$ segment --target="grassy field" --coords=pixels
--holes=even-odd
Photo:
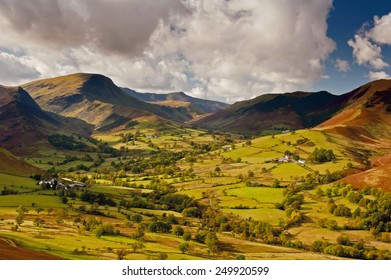
[[[0,173],[0,186],[11,186],[21,192],[26,191],[32,190],[37,188],[37,181],[31,178],[18,176],[8,174]]]
[[[233,196],[240,198],[241,197],[252,199],[256,201],[261,204],[263,203],[270,204],[276,203],[281,201],[283,198],[283,194],[282,196],[283,189],[276,188],[260,187],[244,187],[240,188],[236,188],[227,190],[227,194]]]
[[[14,195],[0,196],[0,207],[17,207],[21,205],[24,206],[31,208],[31,207],[33,203],[38,207],[43,207],[62,208],[66,206],[67,205],[62,204],[60,199],[61,198],[57,196],[41,195],[28,194],[24,195]]]
[[[18,190],[19,195],[0,195],[0,235],[20,241],[27,248],[45,252],[68,259],[117,259],[117,250],[126,249],[125,259],[225,259],[233,259],[242,254],[247,259],[334,259],[338,257],[312,252],[308,250],[314,241],[327,241],[334,244],[341,235],[347,236],[355,243],[363,239],[367,246],[374,246],[378,249],[391,250],[391,243],[379,241],[379,237],[363,230],[347,230],[345,226],[354,222],[354,218],[336,216],[328,211],[330,199],[319,191],[327,192],[330,183],[310,189],[297,192],[304,197],[299,209],[302,219],[298,224],[287,225],[292,218],[288,208],[276,209],[286,198],[283,194],[287,187],[300,186],[310,175],[314,181],[328,172],[344,171],[349,162],[356,166],[360,166],[356,158],[346,153],[346,139],[316,130],[299,130],[295,132],[251,139],[250,143],[235,135],[211,134],[195,129],[153,125],[139,123],[130,129],[119,132],[93,135],[95,139],[105,141],[113,148],[119,150],[123,147],[122,152],[102,154],[104,161],[88,170],[76,170],[78,165],[92,166],[93,162],[80,160],[86,153],[47,150],[36,156],[25,159],[30,163],[46,170],[53,168],[60,170],[59,177],[85,181],[90,188],[76,191],[76,197],[68,197],[67,203],[62,203],[60,196],[70,195],[61,190],[39,190],[35,180],[6,174],[0,174],[0,184]],[[238,221],[242,223],[238,229],[232,228],[226,231],[223,223],[214,229],[219,240],[220,251],[215,253],[205,244],[196,239],[197,234],[210,231],[213,225],[208,225],[206,214],[213,212],[223,216],[216,220]],[[265,244],[264,236],[248,236],[238,233],[246,224],[254,222],[253,227],[259,221],[269,223],[279,235],[274,238],[283,240],[276,246]],[[336,161],[314,164],[308,161],[310,154],[317,148],[333,149],[336,156]],[[121,233],[96,237],[96,229],[89,231],[86,224],[93,217],[105,224],[109,224]],[[183,254],[178,247],[186,241],[172,232],[178,223],[186,232],[191,233],[188,250]],[[168,232],[152,231],[150,225],[158,221],[166,222],[168,218],[175,220]],[[304,166],[293,162],[283,163],[277,162],[288,151],[307,161]],[[17,209],[21,204],[30,210],[22,224],[15,230]],[[354,211],[358,206],[340,195],[332,195],[333,203],[342,204]],[[188,216],[184,210],[189,200],[191,206],[203,210],[200,216]],[[334,220],[338,228],[330,229],[321,225],[324,220]],[[135,141],[124,141],[122,134],[138,135]],[[87,190],[95,197],[81,201],[81,195]],[[63,164],[67,154],[77,156],[77,160]],[[67,208],[69,213],[58,222],[61,208]],[[162,198],[166,195],[173,195],[173,202],[168,202]],[[156,166],[145,160],[155,155]],[[301,244],[301,251],[285,241]],[[35,224],[38,217],[45,221],[41,227]],[[46,209],[38,215],[35,210],[38,206]],[[145,165],[138,171],[134,167],[140,162]],[[277,178],[280,182],[281,188],[273,188]],[[183,157],[170,162],[180,151]],[[98,159],[98,153],[90,153],[94,160]],[[143,237],[133,237],[141,229]],[[144,247],[132,249],[140,241]],[[101,201],[102,197],[112,199],[113,204],[108,200]],[[51,215],[46,211],[50,208],[55,209]]]

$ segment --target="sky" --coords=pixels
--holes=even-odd
[[[150,0],[0,0],[0,85],[20,85],[28,81],[81,72],[98,73],[110,77],[117,85],[131,88],[143,92],[154,92],[161,93],[183,91],[195,97],[224,101],[228,103],[251,98],[267,93],[281,93],[295,91],[315,91],[326,90],[335,94],[342,94],[370,81],[391,77],[391,1],[385,0]]]

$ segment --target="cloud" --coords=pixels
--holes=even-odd
[[[353,54],[356,60],[359,65],[363,65],[371,67],[377,70],[382,69],[388,66],[388,65],[383,59],[381,51],[381,47],[371,43],[370,39],[366,35],[355,35],[354,40],[352,39],[348,41],[348,45],[353,48]]]
[[[368,76],[372,82],[374,80],[385,79],[389,79],[391,78],[386,72],[382,71],[375,72],[371,71],[370,71],[368,75]]]
[[[8,53],[0,50],[0,84],[18,84],[34,79],[38,78],[40,74],[34,67],[30,65],[30,61],[25,58],[19,58],[14,55]]]
[[[310,89],[312,84],[322,76],[324,68],[323,62],[334,49],[335,43],[326,36],[327,27],[326,18],[332,1],[296,1],[292,3],[283,1],[215,1],[187,1],[187,7],[192,13],[173,16],[168,23],[161,24],[151,38],[149,62],[153,65],[166,65],[167,69],[173,69],[186,74],[187,84],[191,93],[212,96],[229,101],[239,100],[259,95],[266,92],[281,92],[300,89]],[[178,77],[171,76],[172,84],[178,84]],[[167,73],[170,80],[170,75],[161,68],[158,74]]]
[[[0,15],[5,25],[26,40],[61,48],[78,47],[83,44],[98,51],[104,51],[108,53],[117,53],[131,55],[140,54],[148,44],[150,36],[157,26],[160,19],[167,20],[171,12],[184,12],[184,7],[180,0],[155,0],[151,1],[139,0],[85,0],[81,1],[73,0],[68,1],[56,0],[22,0],[18,1],[8,0],[0,0]]]
[[[360,65],[364,65],[376,70],[382,70],[390,65],[383,59],[381,45],[391,45],[391,12],[387,15],[385,15],[380,18],[378,16],[374,16],[373,28],[369,23],[365,23],[360,30],[354,37],[354,40],[352,39],[348,41],[348,45],[353,48],[353,55],[356,61]],[[368,76],[373,80],[379,77],[389,76],[385,72],[381,71],[373,72],[371,71]]]
[[[350,71],[350,66],[348,61],[346,60],[337,59],[335,63],[335,65],[336,69],[340,72],[345,72],[345,73]]]
[[[390,45],[391,43],[391,13],[387,14],[389,15],[385,15],[380,18],[377,16],[374,17],[374,26],[369,32],[369,37],[374,41],[377,43],[382,44]]]
[[[334,41],[327,37],[327,17],[332,5],[332,0],[263,1],[249,0],[132,0],[96,0],[72,1],[48,0],[21,1],[0,0],[0,46],[19,54],[20,58],[30,61],[29,67],[35,68],[42,78],[76,72],[95,72],[110,76],[118,84],[146,91],[185,91],[196,96],[229,101],[244,99],[268,92],[281,92],[297,90],[310,90],[313,84],[324,76],[324,62],[335,47]]]

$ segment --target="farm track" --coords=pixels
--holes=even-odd
[[[44,252],[33,251],[19,246],[17,242],[13,240],[4,237],[0,237],[0,260],[59,260],[64,259]]]

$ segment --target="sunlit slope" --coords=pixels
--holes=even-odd
[[[171,117],[166,113],[155,106],[141,101],[126,94],[108,78],[104,76],[96,74],[73,74],[65,76],[31,82],[24,85],[23,86],[43,109],[63,116],[75,118],[82,120],[94,125],[97,129],[104,130],[108,130],[126,125],[129,121],[146,118],[162,119]]]
[[[318,126],[319,129],[325,130],[343,135],[353,140],[359,141],[369,145],[377,145],[391,142],[391,80],[379,80],[364,85],[345,95],[348,101],[348,106],[338,114]]]

